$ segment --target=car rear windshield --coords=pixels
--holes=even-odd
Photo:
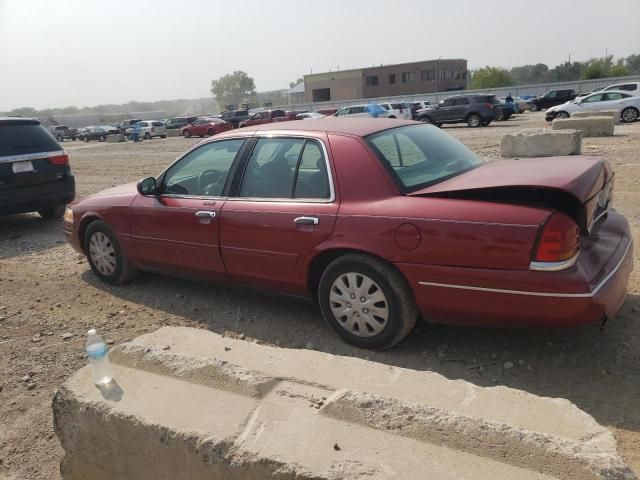
[[[392,104],[391,105],[392,109],[397,110],[407,108],[406,104],[402,103],[394,103]]]
[[[485,163],[480,159],[464,145],[446,133],[431,125],[413,125],[395,128],[368,136],[366,140],[395,179],[402,191],[406,193],[415,191],[461,174]]]
[[[474,97],[474,102],[477,103],[486,103],[499,104],[500,102],[498,98],[494,95],[480,95]]]
[[[4,125],[0,122],[0,157],[35,153],[60,151],[62,149],[52,134],[40,125],[27,124],[17,125]]]

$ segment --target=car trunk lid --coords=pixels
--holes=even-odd
[[[583,233],[587,233],[593,224],[606,213],[612,199],[613,181],[613,173],[609,164],[600,157],[588,157],[572,156],[499,162],[488,164],[432,186],[410,193],[411,196],[425,196],[489,201],[543,207],[561,211],[570,216],[579,226]]]

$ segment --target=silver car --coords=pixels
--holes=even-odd
[[[167,130],[165,124],[159,121],[140,121],[141,128],[140,133],[140,138],[149,139],[156,137],[166,138],[167,134]],[[126,133],[127,137],[131,137],[133,133],[133,128],[131,127],[126,129]]]
[[[336,117],[367,117],[371,116],[368,111],[367,104],[361,105],[354,105],[340,109],[332,116]],[[388,117],[388,112],[380,106],[380,111],[378,114],[378,118],[383,118]]]

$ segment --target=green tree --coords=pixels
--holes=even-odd
[[[550,81],[557,82],[570,81],[579,79],[584,68],[584,64],[580,62],[565,62],[557,66],[550,70]]]
[[[612,67],[613,59],[613,55],[609,55],[609,56],[601,58],[595,58],[591,59],[586,63],[585,67],[581,72],[580,78],[585,79],[591,79],[604,78],[610,76],[610,71]]]
[[[500,68],[486,66],[486,67],[475,70],[472,74],[470,85],[472,89],[494,88],[513,85],[513,79],[507,70]]]
[[[511,76],[515,84],[526,84],[543,83],[549,81],[549,67],[545,64],[539,63],[534,65],[528,65],[513,67],[510,71]]]
[[[627,70],[629,75],[640,75],[640,54],[632,54],[624,59],[624,64]]]
[[[629,75],[627,68],[622,62],[618,62],[616,65],[611,68],[609,72],[609,76],[614,77],[618,77],[625,76]]]
[[[292,88],[301,82],[303,82],[304,81],[302,77],[300,77],[296,79],[297,80],[293,82],[289,82],[289,88]]]
[[[256,95],[254,79],[250,77],[244,71],[235,71],[231,74],[227,74],[211,82],[211,91],[220,105],[230,105],[228,104],[239,105],[245,99]]]

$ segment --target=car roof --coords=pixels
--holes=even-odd
[[[297,120],[252,126],[248,127],[243,127],[241,131],[247,133],[259,131],[280,132],[284,133],[297,132],[334,133],[358,136],[363,137],[381,131],[400,126],[413,125],[419,125],[420,122],[406,120],[379,118],[346,118],[326,117],[307,121],[301,121]],[[227,136],[237,136],[239,132],[237,129],[222,135]]]
[[[34,118],[12,117],[4,116],[0,116],[0,125],[39,125],[40,121]]]

